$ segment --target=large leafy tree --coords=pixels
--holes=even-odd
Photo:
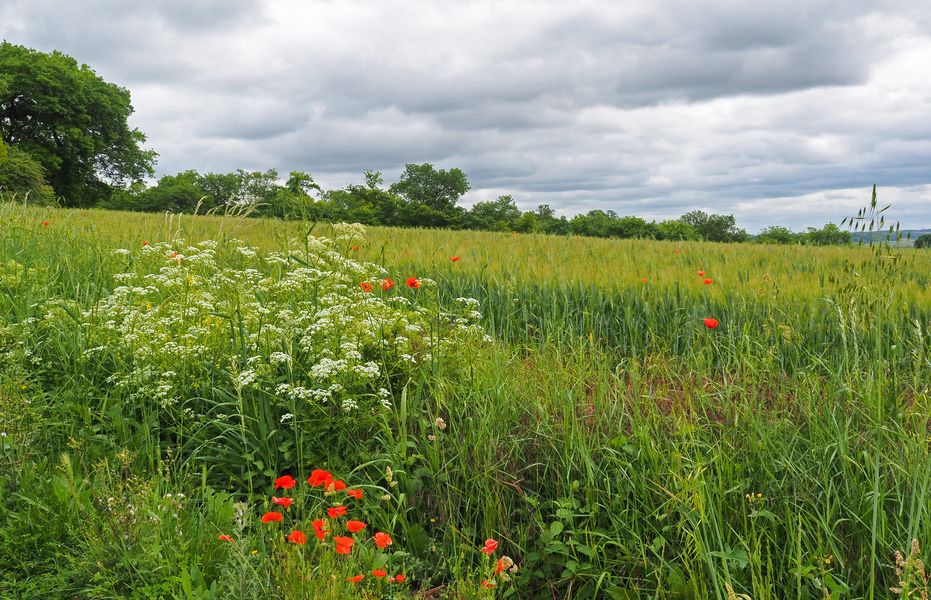
[[[153,174],[154,152],[142,148],[145,135],[127,124],[133,111],[128,90],[105,81],[86,65],[79,65],[73,58],[58,52],[44,53],[2,41],[0,45],[0,138],[10,146],[28,154],[41,165],[50,184],[66,206],[86,206],[108,197],[113,190]]]
[[[439,213],[452,213],[461,197],[471,188],[464,172],[457,168],[447,170],[437,169],[430,162],[421,164],[407,164],[401,176],[399,181],[390,186],[390,191],[401,196],[411,204],[421,204]]]

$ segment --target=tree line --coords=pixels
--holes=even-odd
[[[0,43],[0,195],[74,207],[94,207],[152,212],[239,211],[257,216],[324,221],[356,222],[371,225],[505,231],[601,237],[742,242],[752,237],[736,225],[735,216],[692,211],[677,218],[658,222],[598,209],[567,218],[545,204],[523,212],[509,194],[478,202],[468,209],[458,204],[470,187],[466,174],[458,168],[440,169],[429,163],[407,164],[398,181],[387,185],[379,171],[365,171],[362,182],[324,191],[307,172],[291,171],[286,179],[275,170],[204,174],[191,170],[161,177],[154,185],[146,185],[146,179],[154,176],[155,152],[143,149],[145,135],[127,124],[133,111],[128,90],[104,81],[90,68],[59,52],[45,53],[6,42]],[[840,244],[850,242],[850,234],[829,223],[823,228],[798,233],[776,226],[765,229],[756,239],[770,243]]]
[[[379,171],[366,171],[361,182],[332,190],[323,190],[307,172],[291,171],[286,179],[275,170],[201,174],[193,170],[163,177],[153,186],[136,185],[116,192],[102,205],[107,208],[142,211],[200,212],[242,210],[254,216],[337,222],[356,222],[368,225],[404,227],[423,227],[617,238],[641,238],[667,240],[703,240],[719,242],[742,242],[752,238],[746,231],[737,227],[734,216],[691,211],[678,218],[658,222],[598,209],[571,217],[559,216],[549,205],[539,205],[535,210],[521,211],[511,195],[502,195],[493,200],[481,201],[468,208],[461,206],[460,201],[470,187],[466,174],[458,168],[441,169],[430,163],[409,163],[397,181],[388,185]],[[828,223],[824,228],[795,233],[783,227],[768,227],[756,240],[777,244],[804,243],[818,245],[850,243],[850,233]]]

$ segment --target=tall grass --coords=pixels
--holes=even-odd
[[[88,385],[73,357],[87,333],[76,325],[55,335],[54,363],[9,362],[2,370],[0,429],[9,432],[2,450],[2,584],[16,593],[111,597],[144,587],[190,597],[300,596],[283,565],[265,551],[236,558],[213,539],[230,522],[235,499],[259,506],[268,487],[261,473],[325,465],[364,481],[372,496],[387,493],[392,498],[372,507],[372,521],[395,532],[423,589],[441,586],[450,597],[514,593],[525,598],[728,598],[728,588],[755,598],[887,598],[899,581],[894,557],[915,539],[931,544],[929,428],[931,253],[906,249],[895,269],[883,267],[868,249],[789,247],[600,240],[420,230],[373,229],[360,249],[344,252],[382,263],[398,281],[411,275],[436,279],[441,304],[463,297],[479,298],[485,327],[496,341],[426,365],[421,378],[398,391],[394,408],[360,429],[303,441],[299,453],[275,431],[262,403],[238,409],[253,430],[245,453],[234,430],[223,436],[193,430],[184,441],[167,436],[164,423],[118,401],[110,391]],[[119,265],[111,250],[174,239],[242,240],[271,252],[308,233],[309,224],[212,217],[162,216],[96,211],[66,211],[0,205],[0,275],[19,278],[15,293],[0,280],[0,344],[8,353],[29,348],[34,340],[3,337],[17,323],[41,317],[56,301],[89,307],[112,292]],[[102,534],[113,514],[99,507],[116,490],[138,503],[164,503],[164,493],[186,493],[180,527],[152,535],[135,530],[128,542]],[[497,538],[519,566],[514,587],[478,591],[469,579],[481,571],[476,548],[488,536]],[[262,457],[262,469],[238,465],[256,480],[228,474],[243,453]],[[55,588],[28,578],[31,573],[55,573]],[[384,479],[386,466],[396,473],[396,489]],[[705,316],[721,320],[713,331],[701,324]]]

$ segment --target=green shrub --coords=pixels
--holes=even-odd
[[[54,202],[55,198],[54,192],[45,179],[44,171],[39,163],[31,158],[28,154],[17,149],[6,145],[0,139],[0,198],[13,199],[41,204],[49,204]]]

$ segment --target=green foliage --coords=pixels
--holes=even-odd
[[[416,164],[408,163],[398,182],[391,185],[390,191],[401,196],[410,204],[419,204],[430,208],[438,214],[443,214],[453,210],[460,198],[471,188],[464,172],[457,168],[447,170],[437,169],[431,163]]]
[[[503,195],[492,201],[477,202],[469,211],[465,221],[466,228],[493,231],[502,231],[506,232],[518,230],[518,222],[521,218],[522,214],[510,195]],[[525,223],[523,227],[525,228],[529,225]]]
[[[693,226],[681,220],[668,220],[657,223],[657,238],[664,240],[679,241],[696,240],[700,239],[700,235],[697,229]]]
[[[52,187],[67,206],[88,206],[108,197],[113,189],[153,174],[154,152],[141,149],[146,137],[137,129],[130,129],[126,121],[133,111],[128,91],[101,79],[86,65],[79,66],[74,59],[58,52],[47,54],[2,41],[0,45],[0,115],[0,139],[30,156],[42,166]]]
[[[45,179],[41,165],[25,153],[16,148],[10,148],[0,139],[0,198],[14,198],[40,204],[49,204],[55,201],[54,192]]]
[[[533,212],[539,232],[548,234],[565,235],[569,234],[569,223],[566,217],[557,217],[554,210],[548,205],[539,205],[536,211]]]
[[[694,210],[680,217],[682,221],[694,227],[698,232],[702,239],[714,242],[738,242],[745,241],[749,236],[745,231],[736,227],[736,221],[733,215],[709,214],[699,210]]]
[[[785,227],[779,226],[771,226],[763,229],[755,238],[757,242],[771,244],[788,244],[797,243],[801,237]]]
[[[931,234],[923,234],[915,239],[914,244],[914,248],[931,248]]]
[[[801,236],[804,242],[813,245],[819,246],[845,244],[850,244],[852,235],[849,231],[841,230],[836,224],[829,223],[820,229],[809,227],[806,232]]]

